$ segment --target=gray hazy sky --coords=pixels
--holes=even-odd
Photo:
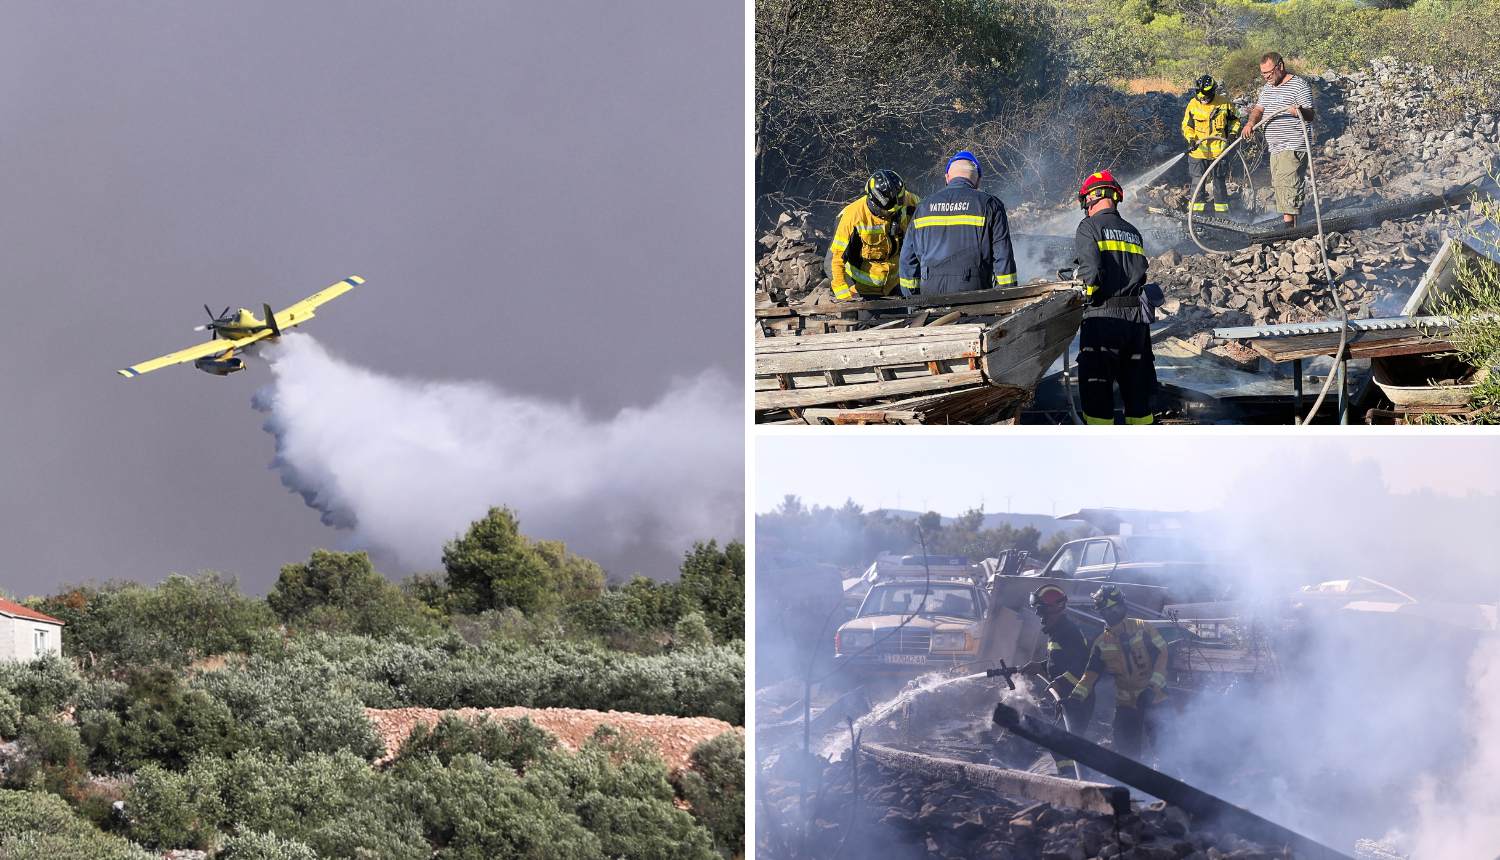
[[[744,14],[739,5],[667,0],[641,3],[247,2],[0,3],[0,285],[3,292],[4,417],[0,421],[0,587],[16,595],[45,593],[60,583],[119,576],[147,580],[211,567],[239,575],[250,591],[268,588],[279,568],[338,538],[267,467],[274,447],[249,399],[271,377],[264,364],[223,379],[181,365],[127,381],[114,370],[195,343],[203,308],[285,306],[354,273],[369,283],[330,305],[305,329],[339,356],[381,373],[420,378],[485,381],[510,392],[578,402],[595,417],[656,400],[677,376],[716,366],[736,382],[743,374]]]
[[[1274,428],[1258,428],[1252,433],[1227,432],[1111,435],[1077,433],[960,435],[935,433],[914,450],[884,432],[836,441],[789,435],[758,438],[753,510],[769,512],[787,494],[799,495],[806,505],[836,506],[851,498],[866,509],[898,508],[909,510],[935,510],[950,517],[982,504],[987,512],[1054,513],[1065,514],[1087,507],[1120,507],[1165,510],[1208,510],[1236,501],[1233,494],[1281,492],[1285,510],[1267,514],[1307,515],[1307,483],[1325,478],[1335,489],[1365,477],[1398,494],[1427,492],[1456,499],[1478,494],[1494,497],[1500,490],[1500,436],[1471,434],[1292,435]],[[806,467],[832,459],[842,464],[890,462],[896,469],[839,468],[819,477]],[[903,452],[898,462],[888,460],[894,445]],[[1346,508],[1363,500],[1346,499]]]

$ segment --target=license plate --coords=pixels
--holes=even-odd
[[[913,664],[924,664],[926,661],[926,655],[890,654],[881,655],[883,662],[890,663]]]

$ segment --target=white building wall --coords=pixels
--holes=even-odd
[[[39,657],[36,633],[41,631],[46,633],[45,653],[61,655],[62,625],[53,624],[35,619],[0,616],[0,658],[21,661],[29,661]]]

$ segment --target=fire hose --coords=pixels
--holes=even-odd
[[[1332,276],[1327,256],[1326,246],[1310,134],[1310,121],[1302,121],[1302,127],[1308,160],[1308,170],[1318,231],[1318,243],[1325,282],[1333,296],[1341,324],[1339,346],[1335,358],[1336,362],[1343,359],[1347,346],[1349,329],[1347,311]],[[1193,208],[1205,182],[1223,158],[1236,148],[1243,138],[1236,137],[1204,172],[1195,187],[1189,203],[1187,221],[1190,238],[1207,253],[1223,253],[1209,248],[1199,241],[1193,229]],[[1326,377],[1319,394],[1307,416],[1296,421],[1298,425],[1310,424],[1326,397],[1334,375],[1331,371]],[[1204,139],[1226,140],[1221,137]]]

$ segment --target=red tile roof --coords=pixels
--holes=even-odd
[[[62,625],[64,622],[8,600],[0,599],[0,614],[44,621]]]

